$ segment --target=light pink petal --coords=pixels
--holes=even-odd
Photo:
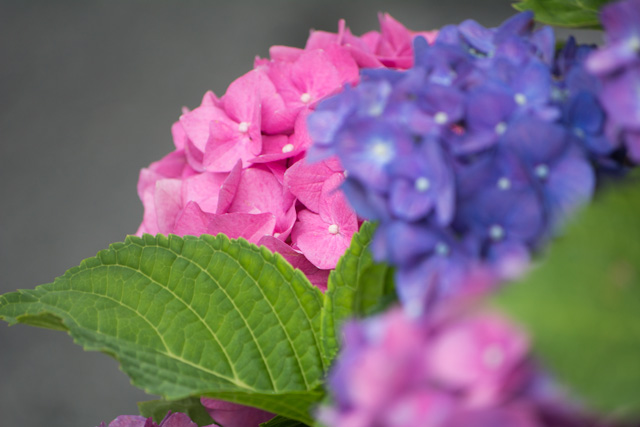
[[[211,91],[207,91],[204,95],[201,104],[201,106],[210,107],[215,107],[222,108],[221,102],[219,98]]]
[[[342,74],[338,71],[338,67],[332,63],[332,59],[337,59],[330,56],[327,52],[320,50],[306,51],[296,62],[292,64],[291,73],[291,81],[296,90],[286,96],[283,93],[283,97],[288,103],[288,105],[297,105],[304,107],[310,104],[314,104],[326,96],[337,92],[341,89],[344,82]],[[355,63],[349,55],[344,55],[339,60],[351,61],[356,68]],[[349,65],[340,63],[338,66],[346,68]],[[308,99],[304,100],[303,95],[308,95]]]
[[[214,235],[222,233],[231,239],[243,238],[252,243],[257,244],[260,239],[264,236],[273,234],[274,228],[276,223],[276,219],[274,215],[270,213],[255,214],[237,213],[228,213],[219,215],[210,215],[206,233]]]
[[[174,225],[177,217],[182,207],[181,192],[182,181],[178,179],[163,179],[156,182],[155,195],[155,206],[159,232],[163,234],[174,233]]]
[[[471,399],[477,402],[481,396],[482,404],[492,404],[497,394],[503,387],[507,377],[517,365],[521,363],[528,350],[528,341],[525,335],[501,317],[493,314],[485,314],[462,320],[452,325],[433,340],[428,359],[428,366],[435,380],[450,387],[465,388]]]
[[[293,47],[285,46],[271,46],[269,52],[270,58],[274,61],[294,62],[304,51],[303,49]]]
[[[236,194],[242,172],[242,163],[239,159],[238,161],[226,178],[222,184],[219,191],[218,204],[215,213],[221,214],[227,212]]]
[[[238,123],[245,122],[255,125],[260,129],[261,106],[261,100],[260,95],[262,82],[259,76],[261,73],[254,71],[250,72],[236,79],[228,88],[226,93],[222,99],[222,103],[225,111],[230,119]]]
[[[330,270],[320,270],[308,261],[302,253],[295,250],[278,238],[271,236],[263,236],[258,243],[258,244],[266,247],[273,252],[281,255],[295,268],[301,270],[313,285],[317,287],[323,292],[325,292],[327,288],[327,283]]]
[[[193,201],[197,202],[201,209],[207,212],[216,213],[218,204],[220,187],[227,177],[228,173],[217,173],[205,172],[200,174],[195,175],[183,180],[182,189],[182,206],[186,205],[188,202]]]
[[[337,162],[335,159],[329,159],[321,162],[309,164],[303,159],[289,168],[285,174],[285,185],[293,194],[299,200],[309,209],[315,212],[319,212],[319,202],[321,198],[322,189],[326,180],[333,175],[337,175],[341,176],[340,180],[334,188],[336,188],[344,178],[344,174],[340,171],[335,170]]]
[[[322,187],[319,208],[319,214],[326,222],[338,224],[342,233],[350,237],[357,229],[357,216],[348,203],[345,196],[338,188],[345,177],[341,174],[333,173],[325,182]]]
[[[211,123],[211,134],[206,146],[203,163],[207,170],[214,172],[227,172],[231,170],[240,159],[244,164],[248,164],[250,160],[260,153],[261,149],[261,137],[259,131],[259,124],[249,124],[246,132],[242,131],[241,125],[227,118],[217,120]]]
[[[349,245],[350,240],[348,240],[339,232],[334,234],[331,226],[335,225],[324,222],[319,215],[307,210],[303,210],[298,213],[298,222],[295,224],[291,233],[292,241],[303,253],[308,260],[317,267],[321,269],[330,269],[335,268],[337,262]]]
[[[202,152],[204,152],[210,133],[210,122],[226,115],[224,111],[214,106],[201,106],[188,113],[184,114],[180,117],[180,121],[186,134],[193,145],[196,148]]]
[[[201,209],[197,202],[190,201],[183,209],[176,220],[172,233],[181,236],[187,235],[198,236],[208,232],[208,226],[210,218],[213,214],[205,212]]]
[[[176,121],[172,126],[171,131],[173,140],[175,147],[179,150],[183,150],[188,140],[187,135],[180,121]]]
[[[292,157],[300,152],[300,150],[296,150],[293,144],[290,143],[290,138],[286,135],[280,135],[268,136],[266,135],[262,137],[262,153],[258,156],[250,160],[253,163],[265,163]]]
[[[216,422],[225,427],[257,427],[258,425],[267,421],[274,417],[275,415],[259,409],[220,400],[205,398],[201,398],[202,405],[206,408],[210,415]]]
[[[330,46],[325,50],[332,64],[338,72],[340,87],[346,83],[356,84],[359,80],[359,68],[356,62],[352,56],[349,49],[339,46]]]
[[[144,427],[146,422],[146,418],[141,416],[122,415],[119,416],[109,424],[109,427]]]
[[[279,234],[284,239],[295,221],[294,200],[290,195],[287,195],[279,181],[268,168],[261,166],[254,166],[243,171],[238,187],[236,196],[229,208],[229,212],[258,213],[272,213],[276,218],[276,225],[275,232]]]
[[[389,403],[383,417],[382,422],[385,426],[392,427],[412,427],[416,426],[427,427],[442,427],[452,414],[457,410],[458,403],[453,396],[444,392],[434,389],[430,390],[426,389],[411,390],[402,395],[396,397],[395,401]]]

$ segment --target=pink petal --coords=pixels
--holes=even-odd
[[[219,214],[226,213],[228,210],[236,194],[242,172],[242,162],[239,160],[228,175],[222,184],[219,191],[218,204],[215,212]]]
[[[175,234],[182,237],[186,235],[199,236],[208,232],[208,225],[212,214],[205,212],[201,209],[197,202],[189,201],[182,210],[175,222],[175,225],[172,231]]]
[[[155,190],[154,199],[159,232],[163,234],[174,233],[174,225],[177,217],[182,207],[181,196],[181,191],[182,181],[178,179],[162,179],[157,182]]]
[[[226,213],[228,214],[214,215],[209,216],[209,220],[206,233],[214,235],[222,233],[231,239],[243,238],[252,243],[256,244],[263,236],[272,234],[276,223],[276,219],[274,215],[270,213],[255,214],[237,213]]]
[[[343,181],[344,175],[340,168],[338,158],[331,158],[321,162],[309,164],[303,159],[289,168],[285,174],[285,185],[310,211],[319,212],[319,203],[324,184],[331,176],[336,175],[341,177],[335,188]]]
[[[261,73],[255,71],[251,71],[232,82],[222,100],[223,107],[229,118],[237,123],[246,122],[256,126],[260,130],[261,108],[261,101],[260,92],[265,81],[260,78]]]
[[[225,427],[256,427],[260,424],[265,422],[274,417],[275,415],[262,410],[234,403],[202,397],[201,400],[202,405],[206,408],[210,415],[216,422]]]
[[[215,172],[227,172],[231,170],[240,159],[245,165],[261,151],[261,139],[259,123],[249,124],[246,132],[242,132],[241,124],[235,122],[227,118],[221,118],[211,123],[211,134],[207,143],[203,161],[204,166],[210,171]]]
[[[220,187],[227,177],[228,173],[217,173],[205,172],[200,174],[195,175],[183,180],[182,187],[182,206],[186,205],[189,201],[195,201],[205,212],[216,213],[218,204]]]
[[[336,233],[333,233],[334,229],[329,229],[337,224],[329,224],[322,220],[320,216],[308,210],[303,210],[298,213],[298,222],[295,224],[291,233],[292,241],[303,253],[308,260],[317,267],[321,269],[330,269],[335,268],[337,262],[349,245],[351,236],[345,237],[338,228]]]
[[[328,277],[330,270],[320,270],[308,261],[302,253],[295,250],[278,238],[271,236],[263,236],[258,243],[258,244],[266,247],[273,252],[282,255],[293,267],[302,271],[312,284],[319,288],[322,292],[326,292]]]

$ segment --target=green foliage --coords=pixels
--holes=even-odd
[[[570,225],[565,235],[554,243],[542,261],[521,283],[508,286],[495,298],[498,304],[526,327],[533,336],[535,350],[555,375],[573,391],[595,408],[617,416],[640,416],[640,292],[640,182],[637,173],[628,184],[606,191]]]
[[[277,416],[265,423],[260,424],[260,427],[306,427],[307,425],[294,420],[279,416]]]
[[[516,9],[521,11],[530,10],[534,12],[536,20],[546,24],[558,26],[589,28],[600,28],[599,15],[600,8],[613,0],[523,0],[513,5]]]
[[[353,317],[364,317],[383,310],[389,303],[395,300],[395,295],[393,283],[393,271],[388,265],[374,262],[369,248],[372,241],[375,228],[374,224],[365,222],[358,233],[353,236],[350,247],[339,261],[335,270],[330,273],[328,284],[328,289],[325,295],[325,309],[322,317],[323,339],[325,354],[325,362],[328,363],[334,358],[339,346],[339,338],[340,328],[346,319]]]
[[[200,426],[206,426],[210,425],[214,422],[204,407],[200,402],[200,398],[196,397],[190,397],[184,399],[171,401],[163,400],[155,400],[143,402],[139,402],[138,405],[141,415],[145,417],[152,417],[155,423],[160,423],[169,411],[173,412],[181,412],[187,414],[191,420]]]
[[[321,353],[321,325],[322,295],[300,271],[295,270],[280,256],[241,240],[231,241],[224,236],[179,237],[146,235],[142,238],[130,237],[80,264],[49,284],[0,296],[0,317],[12,324],[21,323],[66,330],[84,349],[103,351],[116,357],[134,385],[170,400],[202,395],[224,397],[236,402],[255,406],[304,422],[312,422],[307,409],[323,394],[315,391],[322,382],[326,369]]]

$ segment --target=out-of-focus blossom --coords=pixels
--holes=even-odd
[[[198,425],[191,420],[188,415],[181,413],[173,413],[169,412],[161,422],[157,424],[153,421],[151,417],[147,418],[140,416],[121,415],[107,425],[107,424],[103,422],[97,427],[198,427]],[[212,425],[208,427],[214,427],[214,423]]]

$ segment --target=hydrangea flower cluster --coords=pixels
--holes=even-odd
[[[391,310],[382,316],[346,324],[342,351],[329,379],[334,399],[333,405],[321,407],[317,416],[325,425],[335,427],[366,427],[370,426],[407,427],[507,426],[516,427],[559,426],[593,426],[598,425],[575,409],[558,388],[535,367],[529,356],[529,343],[525,334],[500,315],[490,312],[462,312],[461,306],[447,305],[448,312],[442,311],[436,316],[414,318],[401,309]]]
[[[172,128],[175,151],[141,171],[138,192],[144,206],[144,220],[136,233],[192,235],[225,233],[229,238],[243,238],[282,254],[293,266],[302,270],[315,285],[325,290],[329,270],[333,268],[350,243],[350,239],[359,226],[358,219],[341,193],[334,191],[344,179],[342,167],[335,157],[313,166],[303,161],[311,142],[306,127],[306,118],[320,100],[341,90],[344,84],[357,84],[361,67],[383,67],[408,68],[413,63],[412,40],[415,35],[388,15],[380,15],[381,32],[372,31],[358,38],[340,21],[338,34],[313,30],[304,49],[276,46],[270,49],[271,59],[256,59],[254,69],[233,82],[221,98],[210,92],[206,93],[200,106],[190,111],[186,109]],[[420,33],[432,40],[432,33]]]
[[[586,68],[600,79],[601,89],[598,94],[598,98],[607,114],[606,127],[606,134],[611,144],[616,148],[620,147],[627,151],[630,159],[635,163],[640,163],[640,0],[628,0],[627,1],[611,3],[602,9],[601,20],[605,30],[606,40],[605,46],[592,52],[586,60]]]
[[[572,39],[556,57],[553,31],[548,27],[533,31],[533,14],[527,11],[510,18],[497,28],[488,29],[471,20],[441,29],[432,45],[418,36],[415,41],[415,64],[408,70],[371,69],[361,71],[361,83],[321,103],[308,119],[309,133],[314,141],[309,156],[317,160],[337,154],[348,175],[342,187],[359,216],[380,222],[374,245],[374,256],[397,266],[396,285],[400,299],[411,312],[419,313],[439,300],[457,293],[465,275],[480,263],[491,267],[497,282],[519,276],[529,264],[530,254],[552,236],[574,210],[590,200],[596,185],[596,172],[622,169],[626,154],[604,133],[605,126],[616,126],[606,108],[607,90],[600,91],[599,79],[588,71],[585,61],[591,64],[598,55],[590,46],[577,46]],[[617,96],[614,108],[622,107]]]

